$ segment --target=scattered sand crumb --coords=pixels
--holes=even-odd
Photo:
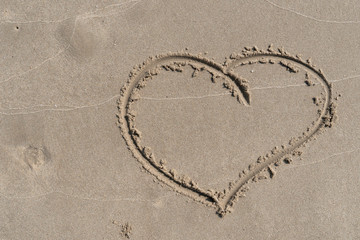
[[[128,238],[126,239],[130,239],[130,235],[132,234],[132,230],[133,230],[132,226],[127,222],[124,224],[119,224],[117,221],[113,220],[112,219],[112,223],[117,226],[120,227],[120,233],[121,237]]]
[[[125,224],[121,225],[121,235],[124,237],[129,239],[130,237],[131,232],[132,234],[132,227],[127,221]]]

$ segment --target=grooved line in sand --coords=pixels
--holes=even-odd
[[[232,54],[222,65],[202,56],[201,54],[195,55],[185,52],[170,53],[151,57],[142,64],[137,66],[132,70],[126,83],[121,89],[118,104],[118,123],[122,135],[134,157],[142,164],[143,168],[153,175],[161,182],[169,186],[175,191],[187,196],[200,203],[216,208],[219,216],[223,216],[230,211],[235,201],[240,197],[244,196],[250,182],[256,182],[264,178],[264,174],[268,173],[270,178],[274,175],[274,169],[277,163],[296,151],[299,147],[303,146],[312,139],[326,127],[331,127],[335,119],[335,106],[331,100],[331,87],[320,69],[316,69],[310,59],[306,60],[301,59],[298,55],[294,56],[280,48],[275,51],[271,44],[267,50],[260,50],[256,47],[250,48],[246,47],[240,54]],[[162,71],[182,72],[184,66],[190,66],[194,71],[193,76],[200,71],[206,71],[211,74],[212,82],[221,81],[226,89],[236,98],[238,102],[246,106],[251,104],[250,92],[247,80],[236,75],[232,70],[240,65],[255,64],[279,64],[291,72],[298,73],[299,67],[306,70],[306,78],[311,74],[321,84],[325,93],[322,100],[322,107],[318,112],[318,117],[301,136],[291,138],[288,146],[275,147],[271,152],[264,157],[260,157],[246,169],[240,172],[238,179],[229,183],[229,187],[221,191],[208,190],[202,188],[188,176],[179,174],[173,169],[167,169],[165,160],[158,161],[150,147],[141,145],[141,133],[135,126],[136,113],[132,107],[140,98],[140,90],[145,87],[147,82]]]

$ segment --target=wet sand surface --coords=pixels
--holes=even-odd
[[[0,4],[0,208],[0,239],[280,239],[360,239],[360,209],[357,204],[360,197],[359,129],[360,74],[359,31],[360,15],[355,1],[320,1],[308,3],[290,3],[281,0],[233,1],[98,1],[31,1],[24,4],[20,1],[5,1]]]

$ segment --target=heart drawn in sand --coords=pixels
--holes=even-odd
[[[134,156],[142,165],[141,166],[163,183],[167,185],[177,192],[187,196],[194,200],[217,209],[217,213],[222,216],[231,211],[232,206],[238,198],[244,196],[250,182],[264,178],[264,174],[273,175],[274,169],[281,160],[286,160],[287,156],[295,152],[299,147],[303,146],[326,127],[331,127],[335,117],[334,105],[331,99],[331,86],[320,69],[316,69],[310,60],[303,60],[298,55],[294,56],[280,48],[275,51],[271,44],[267,50],[260,50],[256,47],[246,48],[239,54],[232,54],[223,64],[219,64],[200,55],[195,55],[185,52],[170,53],[151,57],[142,64],[135,67],[131,73],[127,82],[121,89],[118,105],[118,124],[128,147]],[[260,157],[256,160],[246,169],[240,169],[239,177],[229,184],[228,188],[221,191],[212,191],[204,189],[188,177],[179,175],[172,169],[168,170],[163,161],[157,161],[150,147],[141,145],[141,131],[135,127],[136,112],[131,106],[140,99],[140,90],[145,87],[147,82],[163,70],[181,72],[183,66],[191,66],[195,72],[200,70],[210,72],[213,81],[222,81],[225,88],[229,90],[238,102],[247,106],[251,104],[251,95],[248,85],[248,81],[234,73],[233,69],[238,66],[255,63],[264,64],[279,64],[287,68],[291,72],[297,72],[299,68],[305,69],[306,75],[310,74],[316,76],[317,83],[322,85],[324,92],[321,108],[318,112],[318,117],[301,136],[290,136],[291,141],[288,146],[275,147],[271,152],[264,157]],[[310,82],[304,81],[308,84],[315,84]]]

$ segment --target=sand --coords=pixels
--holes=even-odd
[[[288,3],[284,1],[234,1],[218,2],[198,1],[95,1],[59,2],[32,1],[25,5],[16,1],[1,2],[0,29],[1,43],[0,116],[0,239],[360,239],[359,176],[359,93],[359,29],[360,18],[354,2],[320,1],[309,3]]]

